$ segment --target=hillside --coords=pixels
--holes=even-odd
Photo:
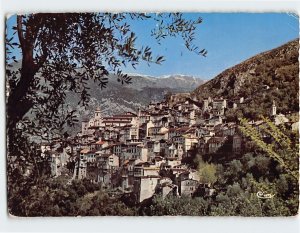
[[[211,80],[200,86],[191,93],[199,99],[209,97],[222,97],[228,99],[232,99],[241,97],[245,98],[247,104],[244,104],[240,112],[247,117],[255,117],[261,114],[268,114],[273,100],[276,102],[278,111],[283,113],[292,112],[298,112],[299,108],[298,96],[299,82],[299,63],[298,59],[299,53],[299,44],[298,39],[287,43],[277,48],[257,55],[235,66],[224,71]]]

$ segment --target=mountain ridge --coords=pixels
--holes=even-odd
[[[290,111],[295,112],[299,110],[298,96],[299,70],[299,39],[295,39],[284,44],[276,48],[257,54],[234,66],[225,70],[212,79],[201,85],[192,92],[192,96],[201,99],[209,97],[222,97],[228,99],[243,97],[248,100],[249,104],[245,105],[249,109],[242,109],[243,115],[253,117],[254,115],[267,114],[267,109],[271,107],[273,101],[277,102],[279,112],[286,113]]]

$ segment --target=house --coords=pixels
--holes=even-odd
[[[154,124],[151,120],[147,122],[146,125],[146,137],[149,137],[149,129],[154,127]]]
[[[167,158],[166,162],[166,166],[170,167],[171,168],[175,168],[173,167],[177,166],[181,164],[181,160],[180,160],[176,158]]]
[[[241,152],[242,148],[242,137],[240,135],[236,134],[233,136],[233,140],[232,149],[234,154],[239,153]]]
[[[175,196],[178,196],[178,186],[174,184],[173,183],[171,179],[166,177],[162,177],[159,181],[157,186],[156,189],[156,193],[158,193],[162,195],[162,198],[164,198],[168,195],[171,194]]]
[[[116,143],[115,142],[112,146],[112,153],[118,156],[119,157],[121,157],[122,149],[125,145],[124,143],[120,142]]]
[[[148,136],[150,137],[159,133],[161,129],[161,127],[159,126],[155,126],[157,127],[152,127],[148,129]]]
[[[183,138],[184,136],[184,151],[186,152],[190,150],[195,147],[198,143],[198,139],[196,137],[192,136],[185,136],[184,134]]]
[[[103,154],[97,156],[97,164],[98,172],[97,181],[101,183],[106,187],[111,187],[113,183],[112,181],[112,177],[113,175],[116,171],[119,166],[119,157],[113,154]]]
[[[282,114],[277,114],[279,115],[275,115],[274,118],[274,124],[277,125],[283,124],[289,122],[289,119]]]
[[[198,141],[198,148],[199,152],[203,154],[207,153],[207,146],[206,141],[204,137],[201,137]]]
[[[214,195],[216,192],[216,190],[210,185],[212,184],[204,184],[200,183],[197,190],[194,194],[194,196],[206,197],[210,197]]]
[[[216,136],[232,136],[236,134],[238,130],[237,129],[237,125],[234,123],[228,123],[228,124],[215,126]],[[217,128],[219,126],[218,130]]]
[[[166,159],[160,156],[156,156],[150,161],[152,162],[152,166],[158,168],[159,168],[164,164],[166,163]]]
[[[82,128],[81,129],[82,135],[86,135],[89,134],[89,129],[88,131],[89,124],[89,120],[86,118],[85,117],[82,121]]]
[[[180,181],[190,179],[200,181],[200,177],[198,171],[194,169],[187,169],[185,170],[183,171],[185,172],[180,173],[178,176],[177,180],[180,182]]]
[[[148,155],[148,149],[140,142],[132,142],[130,143],[124,144],[122,147],[121,155],[121,159],[123,160],[132,159],[140,159],[144,161],[147,161]]]
[[[141,176],[135,177],[134,182],[134,187],[133,189],[135,194],[137,198],[137,202],[139,202],[139,203],[153,196],[157,188],[157,186],[161,177],[156,175],[151,175],[147,176]]]
[[[181,136],[176,136],[172,137],[172,142],[176,144],[180,144],[184,145],[185,144],[185,140],[184,136],[180,135]]]
[[[168,144],[166,149],[165,152],[165,156],[168,158],[173,158],[178,157],[177,148],[174,143],[170,143],[172,144]]]
[[[214,99],[212,103],[213,107],[213,109],[217,109],[221,110],[223,108],[227,108],[227,103],[226,99]]]
[[[211,118],[207,120],[207,123],[211,125],[216,125],[224,123],[223,122],[223,118],[220,116],[212,116]]]
[[[168,129],[165,127],[158,126],[156,127],[152,127],[148,129],[148,135],[151,139],[156,140],[164,139],[168,139]]]
[[[134,182],[134,166],[137,164],[141,163],[143,161],[136,159],[131,159],[129,160],[125,160],[123,164],[122,163],[121,174],[121,188],[124,190],[129,191],[133,188]]]
[[[227,137],[220,137],[214,136],[209,139],[207,143],[208,143],[208,153],[216,153],[219,148],[224,144],[227,139]]]
[[[199,138],[204,137],[202,136],[208,135],[210,134],[210,130],[208,128],[201,126],[203,127],[196,128],[195,131],[196,136],[195,134],[195,136]]]
[[[197,191],[199,184],[200,183],[196,180],[190,179],[186,179],[184,180],[180,180],[179,185],[179,192],[180,196],[193,196],[193,194]]]
[[[140,111],[142,110],[138,109],[138,116],[139,122],[140,124],[144,124],[148,122],[150,120],[150,116],[149,112],[145,111]]]
[[[80,151],[80,157],[82,158],[84,157],[87,161],[89,163],[94,163],[96,160],[96,156],[95,152],[97,151],[92,151],[88,149],[84,149]]]
[[[189,127],[180,127],[178,128],[173,128],[169,129],[169,139],[172,140],[174,136],[175,137],[182,136],[187,131],[191,128]]]
[[[156,166],[155,165],[148,162],[142,162],[140,163],[135,165],[134,168],[134,177],[149,176],[158,176],[160,168]]]
[[[79,159],[77,159],[75,166],[73,177],[72,179],[80,179],[78,180],[86,178],[87,174],[87,159],[85,155],[85,153],[80,153],[80,155]]]
[[[109,142],[100,140],[95,142],[95,147],[91,149],[98,150],[102,150],[100,149],[104,148],[108,146],[108,143]]]
[[[119,167],[119,157],[113,154],[98,154],[96,158],[97,167],[106,170],[113,170]]]

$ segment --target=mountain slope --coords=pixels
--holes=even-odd
[[[298,59],[299,53],[299,44],[298,39],[287,43],[277,48],[257,55],[233,67],[226,70],[218,75],[213,79],[200,86],[191,93],[199,99],[209,97],[222,97],[227,99],[231,99],[240,97],[244,97],[248,103],[244,106],[243,113],[252,113],[249,115],[267,114],[272,104],[273,99],[275,101],[279,112],[286,113],[290,111],[293,112],[297,112],[299,108],[298,96],[299,70],[299,63]]]
[[[145,106],[152,101],[161,101],[167,92],[177,93],[184,92],[190,92],[204,82],[201,79],[190,76],[178,75],[170,75],[166,77],[154,77],[135,74],[130,76],[132,79],[130,84],[125,84],[123,85],[117,82],[117,77],[113,75],[109,75],[107,87],[102,90],[92,82],[89,83],[91,98],[90,107],[86,110],[83,108],[77,106],[79,98],[74,94],[67,95],[67,102],[78,109],[80,116],[88,115],[91,110],[99,105],[103,115],[109,116],[110,115],[119,114],[125,111],[137,111],[138,108]]]
[[[108,82],[107,87],[101,90],[92,80],[88,81],[88,87],[90,88],[91,100],[89,108],[84,112],[84,108],[78,106],[79,98],[77,94],[69,92],[66,97],[66,103],[74,107],[79,111],[79,115],[87,115],[91,110],[97,106],[100,106],[103,115],[110,115],[119,114],[125,111],[136,111],[138,107],[142,107],[148,104],[152,101],[161,101],[167,92],[177,93],[186,92],[191,92],[201,84],[205,82],[204,81],[196,77],[184,75],[171,75],[160,77],[156,77],[137,74],[128,74],[131,78],[131,84],[122,84],[118,82],[118,76],[111,74],[108,77]],[[11,71],[17,71],[21,65],[20,61],[12,64]]]

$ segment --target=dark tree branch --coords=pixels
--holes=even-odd
[[[22,21],[22,15],[17,15],[17,30],[20,43],[21,49],[23,50],[25,46],[24,35],[23,36]]]

